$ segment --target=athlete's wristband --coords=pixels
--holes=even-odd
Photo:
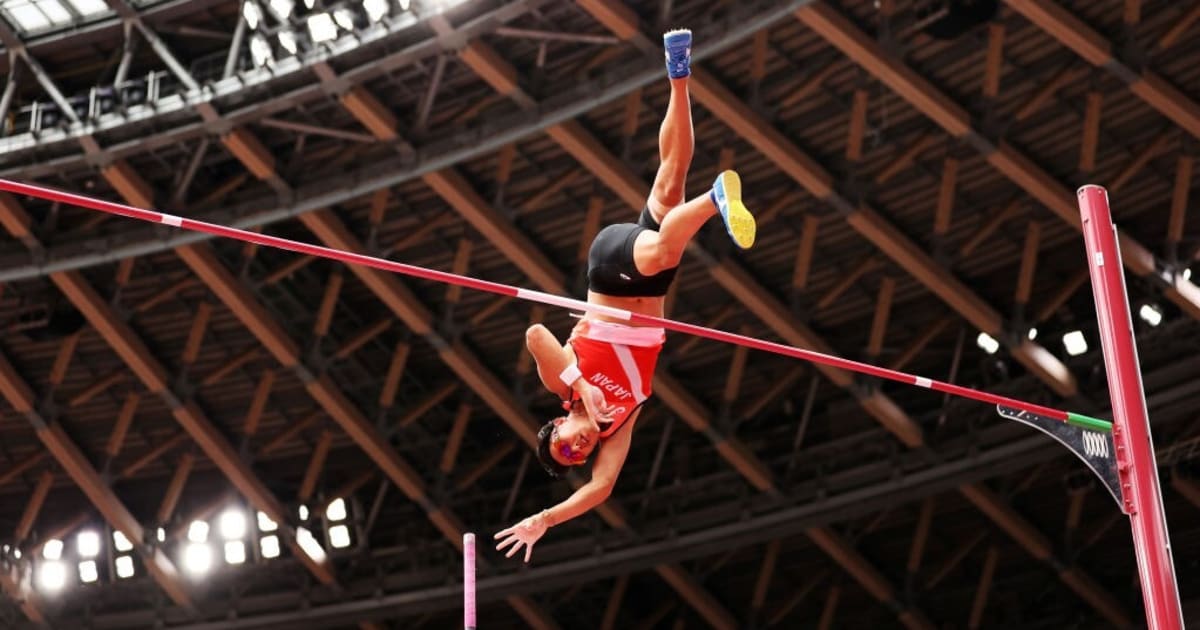
[[[568,388],[572,387],[573,383],[582,376],[582,372],[575,363],[571,363],[566,369],[564,369],[560,375],[560,379]]]

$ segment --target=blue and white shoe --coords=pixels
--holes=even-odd
[[[710,197],[717,208],[725,224],[728,233],[735,244],[742,249],[748,249],[754,244],[756,232],[756,223],[754,218],[743,204],[741,197],[741,185],[740,178],[737,173],[730,169],[719,174],[714,182]]]
[[[690,66],[692,34],[689,29],[678,29],[666,32],[663,36],[667,71],[669,78],[674,79],[690,76]]]

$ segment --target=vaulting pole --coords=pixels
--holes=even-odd
[[[1123,508],[1130,518],[1148,627],[1154,630],[1174,630],[1183,628],[1181,608],[1142,382],[1116,232],[1111,216],[1106,189],[1090,184],[1079,189],[1078,196],[1114,419],[1112,433],[1115,447]]]
[[[107,213],[214,235],[392,272],[535,302],[594,313],[644,326],[653,326],[800,359],[984,402],[1018,409],[1094,431],[1109,432],[1112,424],[1097,418],[1047,407],[1011,398],[804,349],[663,318],[633,313],[629,311],[455,274],[204,222],[42,187],[0,179],[0,190],[50,200]]]

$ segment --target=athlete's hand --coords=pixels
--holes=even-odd
[[[523,520],[511,527],[501,531],[494,535],[494,539],[504,539],[496,545],[497,551],[501,551],[511,546],[505,556],[511,559],[524,545],[525,549],[524,561],[528,563],[531,557],[533,546],[545,533],[549,526],[543,513],[539,513]]]
[[[577,386],[577,390],[584,405],[590,417],[597,423],[609,423],[613,421],[613,415],[615,412],[615,407],[607,403],[603,393],[598,387],[582,381]]]

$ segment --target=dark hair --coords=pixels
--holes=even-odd
[[[537,449],[537,456],[539,461],[547,473],[554,478],[562,478],[567,472],[567,467],[556,461],[552,456],[550,449],[550,438],[555,426],[555,421],[557,418],[548,422],[541,427],[537,435],[538,444]]]

